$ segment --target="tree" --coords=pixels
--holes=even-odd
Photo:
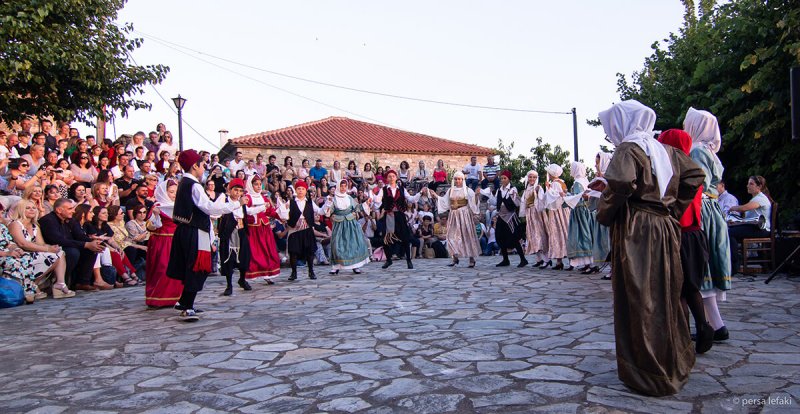
[[[158,65],[139,66],[131,63],[130,53],[142,46],[142,39],[126,37],[133,29],[132,24],[118,25],[112,23],[127,0],[62,0],[56,1],[17,0],[0,2],[0,82],[3,86],[0,90],[0,120],[8,125],[27,117],[53,117],[59,120],[76,120],[89,123],[92,118],[102,118],[104,104],[126,117],[129,109],[151,108],[148,104],[130,96],[143,92],[144,85],[162,82],[169,70],[168,66]]]
[[[800,145],[791,142],[789,68],[800,65],[800,8],[797,2],[786,0],[736,0],[714,7],[712,1],[701,1],[699,17],[693,14],[694,3],[686,0],[687,16],[679,33],[670,35],[663,46],[657,42],[653,44],[653,54],[645,59],[644,67],[628,78],[618,73],[618,89],[621,99],[636,99],[654,109],[658,115],[656,129],[680,128],[688,107],[707,109],[717,116],[723,136],[722,149],[718,155],[725,166],[725,178],[729,188],[743,201],[750,200],[744,189],[749,175],[762,175],[766,177],[775,199],[780,202],[783,218],[795,214],[800,206],[800,177],[795,172],[795,165],[800,156]]]
[[[543,144],[543,139],[539,136],[536,140],[536,146],[532,147],[530,156],[519,154],[515,157],[513,155],[514,142],[512,141],[506,146],[501,138],[496,149],[499,156],[499,160],[498,164],[502,171],[506,169],[511,171],[514,185],[520,190],[524,189],[525,185],[523,179],[530,170],[536,170],[542,183],[546,177],[545,167],[551,164],[556,164],[562,166],[564,172],[561,177],[570,187],[572,179],[570,175],[570,152],[564,150],[558,145],[552,148],[551,144]]]

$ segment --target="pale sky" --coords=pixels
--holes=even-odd
[[[130,0],[120,14],[119,22],[132,22],[139,32],[251,66],[328,83],[410,97],[479,105],[568,112],[572,107],[578,108],[579,157],[589,161],[604,142],[602,129],[590,127],[584,122],[617,101],[615,73],[639,70],[653,43],[680,29],[684,8],[679,0],[530,1],[294,1]],[[333,116],[344,116],[425,134],[493,148],[501,137],[505,142],[516,141],[516,151],[528,151],[538,137],[572,151],[572,116],[470,109],[368,95],[289,79],[190,53],[254,79],[247,78],[203,62],[145,37],[144,46],[133,54],[139,64],[164,63],[172,68],[165,81],[155,87],[169,102],[169,108],[149,86],[141,99],[154,105],[151,111],[141,110],[116,120],[116,134],[155,130],[156,123],[163,121],[178,139],[177,117],[171,109],[171,98],[179,94],[188,99],[183,111],[184,119],[217,146],[212,146],[184,124],[184,147],[218,151],[220,129],[230,130],[229,138],[276,129]],[[340,108],[335,109],[271,88],[264,83]],[[83,136],[94,129],[78,125]],[[107,137],[115,134],[109,123]]]

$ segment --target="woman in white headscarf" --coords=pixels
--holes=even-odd
[[[357,274],[361,273],[360,268],[369,263],[369,249],[366,243],[362,229],[358,222],[359,215],[362,211],[369,215],[368,201],[362,204],[349,194],[349,184],[347,179],[343,179],[338,182],[333,199],[332,208],[328,209],[326,215],[332,216],[333,226],[331,240],[331,260],[332,268],[329,274],[338,274],[340,270],[351,270]]]
[[[599,273],[600,269],[599,264],[607,263],[610,252],[610,236],[608,227],[599,223],[596,218],[601,192],[606,187],[605,174],[612,158],[612,154],[600,151],[596,157],[596,178],[589,185],[590,190],[589,195],[589,208],[592,214],[593,221],[592,244],[593,257],[594,265],[588,270],[581,273],[588,274]],[[601,279],[606,280],[611,280],[611,275],[606,275]]]
[[[612,282],[614,297],[614,325],[619,378],[629,387],[645,395],[662,396],[677,393],[687,381],[695,360],[695,351],[691,341],[684,306],[680,303],[683,280],[680,255],[681,230],[678,220],[691,203],[704,177],[703,171],[681,151],[661,144],[652,137],[656,116],[653,110],[636,101],[624,101],[598,114],[604,130],[616,148],[605,175],[607,185],[602,194],[596,220],[611,228]]]
[[[546,189],[543,202],[546,215],[545,220],[546,231],[548,236],[548,249],[547,256],[551,259],[540,267],[545,268],[553,264],[551,260],[555,259],[557,264],[553,266],[553,270],[564,270],[563,258],[567,257],[567,238],[569,223],[569,208],[564,206],[564,198],[566,194],[567,187],[565,182],[560,177],[563,172],[563,168],[556,164],[550,164],[545,169],[548,175],[548,179],[546,183]]]
[[[247,215],[246,220],[251,251],[250,266],[245,276],[246,280],[264,278],[268,284],[272,284],[272,279],[280,275],[280,260],[270,222],[270,218],[278,219],[278,215],[276,209],[269,199],[265,198],[261,193],[262,180],[256,173],[247,178],[244,198],[247,209]],[[239,286],[247,291],[253,289],[248,283],[240,280]]]
[[[684,129],[692,138],[692,148],[689,155],[705,171],[704,191],[701,210],[702,227],[708,241],[709,260],[701,289],[705,309],[709,322],[715,331],[714,339],[718,341],[728,339],[729,333],[719,312],[717,300],[726,300],[726,291],[731,290],[731,275],[736,269],[732,269],[728,227],[717,200],[718,194],[716,185],[721,181],[724,169],[716,153],[721,149],[721,135],[716,117],[707,111],[690,108],[684,121]]]
[[[151,233],[148,242],[146,257],[146,276],[145,297],[146,305],[153,307],[172,307],[178,302],[183,290],[183,283],[179,280],[168,277],[166,274],[174,232],[177,226],[172,220],[175,198],[177,190],[177,181],[167,180],[157,185],[154,195],[156,202],[150,213],[146,226]]]
[[[438,211],[440,215],[449,211],[447,226],[447,249],[452,257],[452,261],[448,266],[452,267],[459,263],[458,257],[469,257],[469,268],[475,267],[475,259],[481,252],[480,246],[477,235],[476,223],[480,212],[475,192],[467,186],[463,172],[459,171],[453,175],[451,186],[442,196],[438,197]]]
[[[535,254],[537,261],[533,266],[538,267],[543,265],[550,260],[547,256],[547,233],[544,220],[546,216],[543,210],[543,203],[544,191],[538,181],[538,174],[535,170],[531,170],[526,174],[525,181],[525,190],[523,193],[520,208],[520,216],[526,218],[526,239],[525,254]]]
[[[570,267],[564,270],[572,270],[576,267],[580,267],[582,272],[589,270],[593,261],[592,256],[592,240],[593,218],[589,210],[588,197],[585,193],[589,190],[589,183],[586,177],[586,167],[582,162],[572,161],[570,168],[570,173],[574,180],[571,192],[572,196],[576,197],[575,204],[570,214],[567,242],[567,253],[570,263]]]

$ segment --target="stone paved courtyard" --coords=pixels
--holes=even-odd
[[[142,287],[79,295],[76,299],[42,301],[34,305],[0,310],[0,413],[118,412],[187,413],[239,412],[261,413],[361,412],[365,413],[526,412],[602,413],[607,412],[800,412],[800,282],[782,277],[765,286],[763,278],[739,279],[721,308],[732,338],[699,357],[688,385],[676,396],[657,399],[634,395],[616,377],[610,282],[573,273],[494,267],[496,260],[480,259],[477,269],[447,268],[445,259],[416,261],[412,272],[399,262],[386,273],[372,263],[363,275],[330,276],[321,267],[318,281],[285,282],[286,270],[274,287],[258,281],[253,292],[235,291],[234,297],[222,297],[223,277],[211,277],[197,304],[206,311],[198,324],[177,322],[175,310],[148,310],[144,305]]]

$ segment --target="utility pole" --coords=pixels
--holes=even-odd
[[[577,119],[576,108],[572,108],[571,113],[572,113],[573,121],[574,143],[574,159],[576,162],[579,161],[578,148],[578,138]]]

